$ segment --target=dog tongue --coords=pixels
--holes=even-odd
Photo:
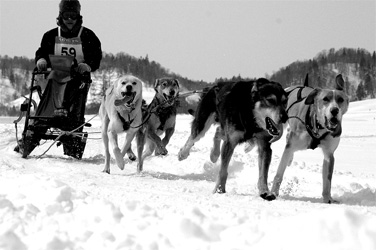
[[[280,139],[283,133],[283,125],[281,124],[276,124],[271,118],[267,117],[266,117],[265,121],[266,123],[266,127],[268,131],[269,134],[274,137],[269,141],[271,143],[276,141]]]
[[[279,124],[278,127],[278,131],[279,131],[278,135],[273,135],[273,138],[268,142],[271,143],[272,143],[279,140],[282,136],[283,134],[283,124]]]
[[[132,95],[126,96],[128,95],[124,96],[123,98],[116,99],[114,102],[115,106],[118,106],[123,105],[130,101],[134,98],[134,95]]]

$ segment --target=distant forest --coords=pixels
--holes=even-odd
[[[195,81],[171,72],[163,67],[158,63],[154,61],[150,61],[147,54],[145,58],[137,58],[125,53],[119,53],[115,55],[104,53],[99,70],[93,73],[91,77],[101,79],[103,86],[101,88],[101,93],[96,93],[101,96],[110,83],[106,77],[116,72],[118,74],[130,73],[138,77],[144,81],[146,85],[151,87],[154,85],[155,79],[163,77],[173,77],[178,79],[182,87],[188,90],[193,90],[202,89],[208,86],[209,83],[202,81]],[[10,99],[16,99],[28,93],[31,79],[31,74],[35,67],[35,63],[33,59],[29,59],[24,57],[16,57],[0,56],[0,66],[1,74],[0,78],[9,80],[13,88],[16,90],[14,94]],[[7,107],[4,103],[0,103],[0,115],[13,115],[18,112],[14,107]],[[95,103],[87,106],[87,111],[90,113],[98,112],[99,104]],[[181,108],[185,113],[188,108],[188,104],[184,101],[179,105],[184,106]]]
[[[307,73],[309,74],[309,85],[313,87],[328,88],[334,87],[336,75],[340,73],[344,76],[346,93],[351,97],[351,100],[362,100],[368,98],[375,98],[376,92],[376,55],[375,50],[372,54],[364,49],[355,49],[343,48],[336,50],[332,48],[328,51],[321,51],[317,56],[312,59],[303,61],[296,61],[267,77],[275,81],[282,83],[284,87],[298,84],[302,84]]]
[[[363,49],[342,48],[338,50],[332,48],[318,53],[313,59],[302,61],[296,61],[270,75],[264,77],[280,83],[285,87],[296,84],[302,84],[307,73],[309,74],[309,85],[313,87],[333,87],[335,77],[338,73],[342,74],[345,80],[347,94],[350,96],[351,100],[360,100],[368,98],[375,98],[376,94],[376,56],[375,51],[371,53]],[[142,79],[148,86],[153,86],[155,79],[162,77],[175,77],[179,80],[183,88],[190,90],[197,90],[202,89],[213,84],[202,81],[195,81],[179,75],[170,71],[154,61],[150,61],[147,55],[139,58],[123,53],[114,54],[103,53],[100,69],[93,74],[94,78],[100,78],[103,83],[102,91],[110,84],[103,75],[109,75],[113,72],[124,73],[131,73]],[[1,79],[9,79],[11,86],[15,89],[14,96],[10,97],[12,100],[28,93],[28,86],[30,85],[31,73],[35,67],[34,59],[22,57],[10,57],[6,56],[0,56],[0,61]],[[227,81],[250,80],[254,79],[244,78],[239,75],[231,78],[216,78],[215,82]],[[9,114],[14,112],[9,107],[5,107],[4,103],[0,103],[0,115]],[[91,107],[91,111],[95,110],[99,107]],[[183,107],[188,105],[186,103],[182,103]],[[258,78],[263,76],[254,76]],[[4,84],[2,80],[0,83]]]
[[[171,72],[163,67],[158,63],[154,61],[149,61],[148,56],[144,58],[137,58],[124,53],[119,53],[115,55],[111,54],[103,53],[103,58],[99,70],[93,73],[94,77],[98,72],[112,72],[116,70],[119,74],[130,73],[140,78],[148,85],[153,86],[155,79],[162,77],[174,77],[180,80],[188,90],[198,89],[207,86],[208,83],[203,81],[194,81]],[[12,84],[13,87],[19,91],[21,95],[27,93],[27,83],[31,78],[31,74],[35,67],[34,59],[29,59],[25,57],[15,57],[1,56],[0,54],[0,62],[1,78],[8,78]]]

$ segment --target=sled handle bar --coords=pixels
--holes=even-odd
[[[85,83],[92,83],[92,80],[90,76],[90,72],[85,72],[82,74],[70,71],[72,72],[71,75],[72,78],[77,78],[81,81]],[[34,75],[42,75],[42,74],[46,76],[50,74],[52,70],[53,69],[46,69],[48,70],[41,71],[36,68],[35,67],[32,73]]]

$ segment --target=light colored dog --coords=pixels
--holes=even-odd
[[[136,77],[131,75],[125,75],[116,80],[113,85],[107,89],[99,110],[99,114],[101,118],[102,126],[102,137],[105,149],[105,166],[103,172],[110,173],[110,160],[109,143],[110,143],[118,166],[122,171],[125,164],[124,157],[127,152],[129,159],[133,160],[137,159],[131,149],[131,143],[139,128],[138,127],[142,122],[142,113],[141,109],[142,103],[142,81]],[[125,141],[121,152],[118,143],[118,135],[124,132],[126,133]]]
[[[349,98],[343,91],[344,81],[341,75],[337,75],[336,80],[336,89],[323,89],[317,88],[315,89],[308,87],[308,76],[304,86],[295,86],[289,87],[286,91],[289,95],[287,108],[289,119],[288,121],[289,125],[287,136],[287,141],[273,184],[271,192],[275,197],[279,195],[279,191],[280,187],[286,167],[291,164],[295,152],[299,150],[312,149],[319,147],[323,150],[324,157],[322,173],[323,187],[322,195],[324,203],[337,203],[331,196],[331,185],[334,166],[334,153],[340,142],[342,116],[347,112],[349,104]]]
[[[146,109],[143,120],[148,120],[138,131],[137,136],[137,143],[138,157],[139,161],[137,167],[138,172],[142,172],[144,159],[149,156],[155,151],[155,155],[166,155],[168,152],[166,147],[175,130],[176,117],[177,113],[179,89],[179,83],[177,79],[171,78],[159,78],[161,79],[156,79],[154,87],[156,92],[153,99]],[[160,136],[164,133],[163,140]],[[143,153],[144,146],[145,145],[145,150]]]

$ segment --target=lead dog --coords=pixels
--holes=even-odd
[[[214,138],[214,144],[210,156],[211,162],[216,162],[220,154],[221,156],[221,165],[214,193],[226,193],[225,187],[228,174],[228,166],[235,148],[238,144],[247,141],[258,144],[258,160],[259,172],[258,187],[260,196],[265,199],[269,200],[270,194],[267,184],[268,172],[272,154],[271,143],[279,139],[282,135],[283,131],[283,127],[282,123],[286,122],[287,116],[285,109],[287,98],[285,91],[279,83],[273,82],[263,78],[253,81],[247,81],[219,83],[204,94],[195,112],[195,116],[191,128],[191,133],[187,141],[180,151],[178,156],[179,160],[183,160],[188,157],[191,147],[204,136],[208,129],[215,123],[220,125],[217,129]],[[223,139],[223,145],[220,153],[220,144]]]
[[[154,98],[145,111],[143,120],[147,120],[143,127],[138,130],[137,135],[137,148],[139,161],[137,167],[138,172],[142,172],[144,159],[149,156],[155,151],[155,155],[166,155],[168,152],[166,147],[175,130],[175,126],[178,102],[177,98],[179,94],[179,80],[172,78],[160,78],[155,81],[154,88],[156,92]],[[163,140],[159,137],[164,133]],[[146,146],[146,150],[143,153],[144,146]]]
[[[287,89],[288,97],[288,103],[289,127],[287,137],[287,141],[273,184],[272,191],[274,198],[279,195],[279,191],[282,181],[286,166],[291,164],[295,152],[299,150],[312,149],[319,147],[323,150],[324,157],[322,173],[323,183],[323,189],[322,194],[324,203],[331,203],[336,202],[331,196],[331,184],[334,166],[334,152],[338,147],[342,130],[342,116],[348,111],[349,100],[347,96],[343,91],[344,81],[341,75],[337,75],[336,80],[336,89],[333,90],[329,89],[312,88],[308,87],[308,76],[306,79],[305,86],[293,86]]]
[[[111,145],[116,161],[118,167],[123,171],[125,163],[124,158],[126,152],[131,160],[137,159],[131,149],[131,143],[142,121],[142,113],[141,109],[142,103],[142,81],[136,77],[131,75],[125,75],[116,80],[112,86],[106,90],[105,96],[102,100],[99,112],[102,124],[102,135],[105,151],[105,166],[103,172],[110,173],[110,161],[109,142]],[[121,151],[118,144],[118,135],[125,132],[126,134],[125,141]]]

